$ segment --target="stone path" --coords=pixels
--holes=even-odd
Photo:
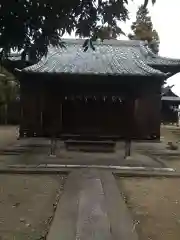
[[[121,240],[138,240],[137,232],[133,230],[133,223],[128,210],[123,199],[122,198],[116,185],[115,180],[111,173],[104,170],[91,170],[85,169],[83,170],[74,170],[69,176],[65,188],[64,193],[59,202],[57,208],[47,239],[48,240]]]

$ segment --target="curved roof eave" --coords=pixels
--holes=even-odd
[[[180,59],[176,59],[165,57],[163,57],[159,55],[154,53],[145,42],[141,42],[141,48],[142,52],[145,57],[147,62],[146,63],[151,66],[160,66],[173,67],[171,66],[178,67],[179,65],[179,72],[180,70]]]

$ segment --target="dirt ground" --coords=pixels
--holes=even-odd
[[[170,141],[175,142],[180,141],[180,127],[172,126],[171,125],[165,126],[162,125],[161,128],[161,135],[165,141],[166,142]]]
[[[161,129],[161,136],[163,137],[163,141],[167,142],[172,141],[172,142],[177,144],[177,145],[180,150],[180,129],[179,127],[171,126],[162,126]],[[173,168],[178,171],[180,172],[180,154],[176,154],[172,155],[167,155],[159,156],[159,159],[164,162],[167,166]]]
[[[0,175],[0,240],[40,240],[47,233],[48,227],[54,211],[54,205],[59,195],[62,191],[65,179],[65,176],[11,175]],[[177,187],[180,185],[180,179],[150,178],[118,178],[117,182],[126,197],[126,201],[132,212],[134,220],[134,226],[137,230],[141,240],[179,240],[180,232],[180,188]],[[16,140],[16,127],[0,127],[0,149],[8,145],[13,144]],[[173,127],[161,127],[161,133],[162,137],[165,142],[171,141],[175,142],[180,141],[180,128]],[[160,159],[165,162],[169,167],[173,167],[180,171],[180,156],[164,156]]]
[[[180,179],[169,179],[161,178],[163,179],[151,178],[117,178],[118,185],[120,186],[121,192],[123,188],[123,194],[132,213],[134,221],[134,227],[137,231],[139,235],[140,240],[180,240],[180,188],[178,187],[180,184]]]
[[[44,239],[43,236],[45,236],[47,232],[50,222],[52,218],[57,201],[62,193],[63,187],[66,177],[63,175],[20,175],[0,175],[0,240],[35,240]]]
[[[134,227],[137,231],[139,235],[140,240],[180,240],[180,188],[178,187],[180,184],[180,179],[160,178],[121,178],[117,177],[117,182],[124,197],[132,213],[134,221]],[[161,126],[161,135],[162,139],[165,143],[172,142],[177,144],[180,149],[180,144],[178,143],[180,140],[180,128],[173,126]],[[176,154],[174,155],[166,155],[162,154],[164,155],[158,157],[168,166],[176,169],[176,170],[180,172],[180,155]]]

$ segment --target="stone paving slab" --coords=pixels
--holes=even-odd
[[[83,177],[83,182],[79,197],[79,207],[77,223],[77,228],[76,239],[79,240],[83,239],[90,240],[111,240],[112,238],[110,231],[110,223],[107,215],[105,203],[104,195],[100,179],[96,176],[91,178]]]
[[[138,240],[137,235],[135,231],[133,231],[133,223],[128,210],[119,192],[111,172],[93,169],[85,169],[81,170],[74,170],[69,176],[65,188],[64,193],[58,204],[54,219],[46,240],[112,240]]]
[[[75,240],[76,232],[77,217],[78,211],[79,197],[80,183],[81,179],[78,177],[79,173],[77,172],[73,172],[68,178],[65,187],[64,192],[57,207],[54,219],[48,235],[46,240]]]
[[[138,236],[134,228],[133,222],[130,215],[129,211],[122,197],[119,192],[119,190],[116,183],[114,178],[113,175],[106,171],[101,171],[100,174],[106,202],[106,207],[109,218],[111,222],[111,230],[112,236],[114,240],[138,240]]]

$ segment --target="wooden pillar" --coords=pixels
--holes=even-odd
[[[127,140],[125,140],[125,158],[129,157],[131,154],[131,139]]]
[[[22,137],[22,138],[27,136],[28,123],[29,117],[26,116],[26,112],[29,112],[29,98],[27,93],[27,89],[26,84],[28,83],[24,83],[23,80],[20,85],[20,123],[19,134],[18,139]],[[28,111],[26,110],[27,108],[28,110]]]
[[[56,157],[57,142],[57,138],[60,137],[60,136],[62,132],[62,101],[61,97],[58,96],[60,95],[56,95],[52,100],[51,104],[53,105],[51,109],[51,120],[50,131],[51,137],[50,152],[50,156],[52,157]]]
[[[125,158],[129,157],[131,154],[131,147],[132,139],[134,135],[134,126],[135,128],[134,119],[134,112],[135,100],[132,98],[128,97],[125,101],[125,114],[126,118],[125,125]]]
[[[53,136],[51,137],[50,150],[50,157],[56,157],[56,152],[57,140],[55,136]]]
[[[63,101],[61,101],[60,106],[60,124],[59,122],[60,126],[60,136],[62,134],[63,128]]]

